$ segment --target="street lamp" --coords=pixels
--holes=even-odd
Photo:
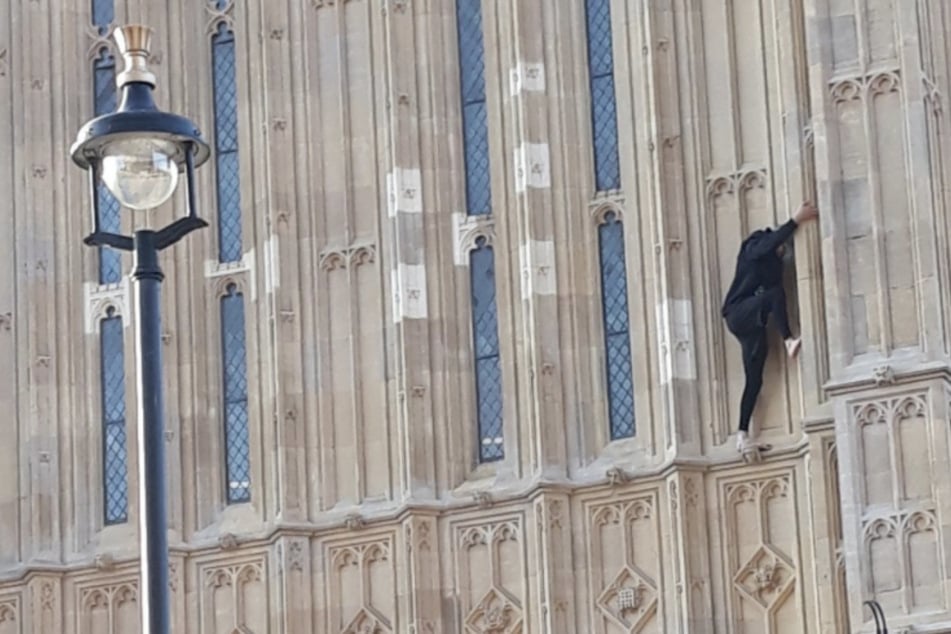
[[[158,252],[182,239],[186,234],[208,225],[196,213],[194,170],[208,159],[210,151],[195,125],[185,117],[160,111],[151,97],[157,80],[147,67],[152,30],[143,26],[116,27],[113,36],[126,68],[115,78],[122,93],[118,110],[89,121],[80,130],[70,152],[75,163],[89,172],[93,232],[84,241],[88,246],[107,247],[134,252],[133,282],[135,291],[136,359],[137,372],[141,582],[140,597],[144,634],[168,634],[170,630],[163,386],[162,382],[160,292],[163,275],[158,262]],[[187,214],[161,229],[151,228],[135,230],[132,236],[102,231],[99,220],[98,182],[100,178],[121,205],[140,212],[155,209],[168,200],[175,190],[181,171],[185,174],[187,189]]]

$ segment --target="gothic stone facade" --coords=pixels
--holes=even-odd
[[[165,255],[164,314],[173,606],[177,632],[238,633],[813,633],[873,631],[863,600],[878,599],[894,631],[951,632],[951,365],[951,269],[947,199],[951,186],[951,132],[944,97],[951,89],[951,7],[943,0],[611,0],[608,35],[585,17],[595,3],[578,0],[457,0],[434,0],[118,0],[107,17],[90,18],[90,0],[11,0],[0,4],[0,343],[0,408],[6,415],[0,453],[0,634],[126,634],[137,630],[135,382],[120,383],[127,413],[113,432],[126,435],[121,506],[107,523],[102,375],[104,320],[119,317],[125,375],[132,377],[134,343],[128,281],[101,283],[99,255],[79,242],[89,227],[86,177],[66,158],[71,137],[94,110],[97,61],[106,59],[108,24],[140,22],[155,27],[160,104],[198,119],[222,155],[229,152],[214,124],[234,116],[233,145],[239,149],[240,252],[222,258],[221,231],[205,230]],[[756,426],[776,448],[760,465],[743,466],[730,445],[742,380],[738,347],[724,330],[717,310],[744,232],[781,221],[805,197],[818,201],[821,221],[799,232],[788,286],[804,347],[799,364],[785,363],[774,339]],[[601,226],[623,226],[627,343],[635,432],[612,435],[606,336]],[[246,470],[237,499],[227,493],[222,309],[225,296],[241,298]],[[494,293],[496,391],[479,389],[473,334],[475,252],[489,248]],[[600,187],[596,80],[591,51],[609,54],[618,187]],[[220,228],[225,214],[215,176],[229,173],[223,159],[200,170],[201,212]],[[214,46],[233,40],[234,113],[223,112]],[[474,98],[460,75],[480,45],[460,41],[475,17],[482,39]],[[478,190],[466,158],[481,137],[488,178]],[[492,413],[503,425],[480,442],[478,425]],[[480,191],[491,213],[466,213]]]

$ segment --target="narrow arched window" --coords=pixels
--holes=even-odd
[[[611,25],[610,0],[586,0],[586,19],[588,50],[588,63],[591,103],[592,139],[596,188],[600,191],[616,190],[621,188],[618,146],[618,132],[614,78],[613,45]]]
[[[212,38],[212,52],[214,107],[216,178],[219,254],[219,261],[225,263],[238,262],[242,256],[242,227],[240,189],[240,175],[238,149],[238,109],[237,100],[234,33],[226,23],[222,22]]]
[[[211,40],[213,101],[219,262],[229,264],[242,260],[242,222],[240,188],[240,167],[238,149],[238,101],[236,75],[235,37],[231,26],[223,21],[218,26]],[[228,504],[248,502],[251,497],[251,484],[245,302],[243,294],[232,284],[220,301],[220,323],[223,402],[226,498]]]
[[[606,368],[606,376],[610,433],[612,440],[633,436],[635,429],[634,392],[633,387],[626,271],[623,226],[615,212],[607,212],[598,228],[603,325]]]
[[[491,182],[484,70],[484,40],[482,28],[481,0],[457,0],[457,19],[464,151],[465,157],[466,206],[468,215],[482,215],[491,213]]]
[[[93,63],[94,112],[97,116],[113,112],[116,107],[115,61],[109,50],[104,47]],[[105,232],[116,233],[120,232],[120,206],[117,200],[103,183],[99,181],[97,189],[100,229]],[[99,284],[115,284],[121,280],[121,259],[120,252],[102,245],[99,249]],[[99,2],[94,4],[102,13],[107,14],[101,5],[110,4],[109,18],[111,21],[111,3]]]
[[[495,277],[494,252],[483,236],[469,254],[471,322],[473,345],[478,453],[478,462],[496,461],[504,457],[502,390]],[[460,93],[465,175],[466,212],[470,216],[486,216],[491,214],[491,174],[485,81],[485,56],[481,0],[457,0],[456,10],[460,77]]]
[[[246,357],[244,297],[232,284],[220,301],[221,323],[222,378],[225,451],[226,495],[228,503],[249,502],[251,496],[250,481],[251,477],[250,460],[248,392]]]
[[[496,296],[494,251],[484,238],[478,238],[475,249],[470,252],[470,274],[473,342],[476,384],[479,455],[480,462],[494,461],[504,457],[503,430],[502,389]]]
[[[107,525],[127,522],[128,516],[128,482],[124,350],[122,318],[110,308],[105,318],[100,321],[100,383],[102,426],[102,465],[104,521]]]

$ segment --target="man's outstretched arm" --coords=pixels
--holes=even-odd
[[[798,226],[817,217],[818,212],[815,206],[806,200],[793,215],[791,219],[772,232],[762,234],[747,245],[749,255],[754,259],[759,258],[774,252],[793,235]]]

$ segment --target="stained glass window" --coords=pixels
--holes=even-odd
[[[484,71],[484,45],[482,27],[481,0],[457,0],[457,19],[460,72],[467,211],[469,215],[491,214],[491,186]]]
[[[606,356],[606,371],[610,430],[612,440],[633,436],[635,429],[634,393],[632,373],[623,225],[614,212],[608,212],[599,228],[599,251],[602,298],[602,310]]]
[[[219,252],[219,262],[238,262],[242,256],[242,235],[240,189],[240,174],[238,154],[238,131],[235,47],[234,34],[225,23],[221,23],[212,39],[212,51],[214,106],[216,173]]]
[[[588,49],[588,60],[592,113],[592,139],[594,151],[595,177],[597,191],[604,191],[620,189],[620,174],[618,148],[618,134],[616,104],[613,70],[613,50],[611,26],[610,0],[586,0],[586,18]]]
[[[113,56],[104,48],[94,63],[94,113],[100,115],[113,112],[116,106],[115,64]],[[97,186],[100,229],[105,232],[118,233],[120,229],[120,204],[101,181]],[[99,247],[99,284],[115,284],[121,280],[121,257],[119,252],[109,247]]]
[[[114,19],[114,4],[113,0],[92,0],[91,5],[91,12],[92,24],[98,27],[99,33],[105,35],[108,31],[110,25]]]
[[[124,350],[122,319],[111,310],[100,323],[101,407],[102,411],[103,451],[104,520],[107,525],[126,522],[128,518],[128,487],[126,426]]]
[[[470,256],[470,283],[479,455],[479,462],[490,462],[504,457],[502,414],[502,392],[494,269],[494,253],[484,238],[480,238]],[[466,211],[471,216],[491,214],[491,178],[486,103],[484,63],[485,59],[481,0],[457,0],[457,22],[465,175]]]
[[[473,342],[475,361],[479,455],[480,463],[504,458],[502,404],[503,400],[502,389],[494,264],[494,252],[484,239],[480,237],[474,250],[470,252],[470,270]]]
[[[221,299],[221,338],[222,342],[224,427],[227,497],[229,503],[250,502],[251,491],[250,486],[251,473],[250,462],[248,398],[244,297],[233,284]]]

